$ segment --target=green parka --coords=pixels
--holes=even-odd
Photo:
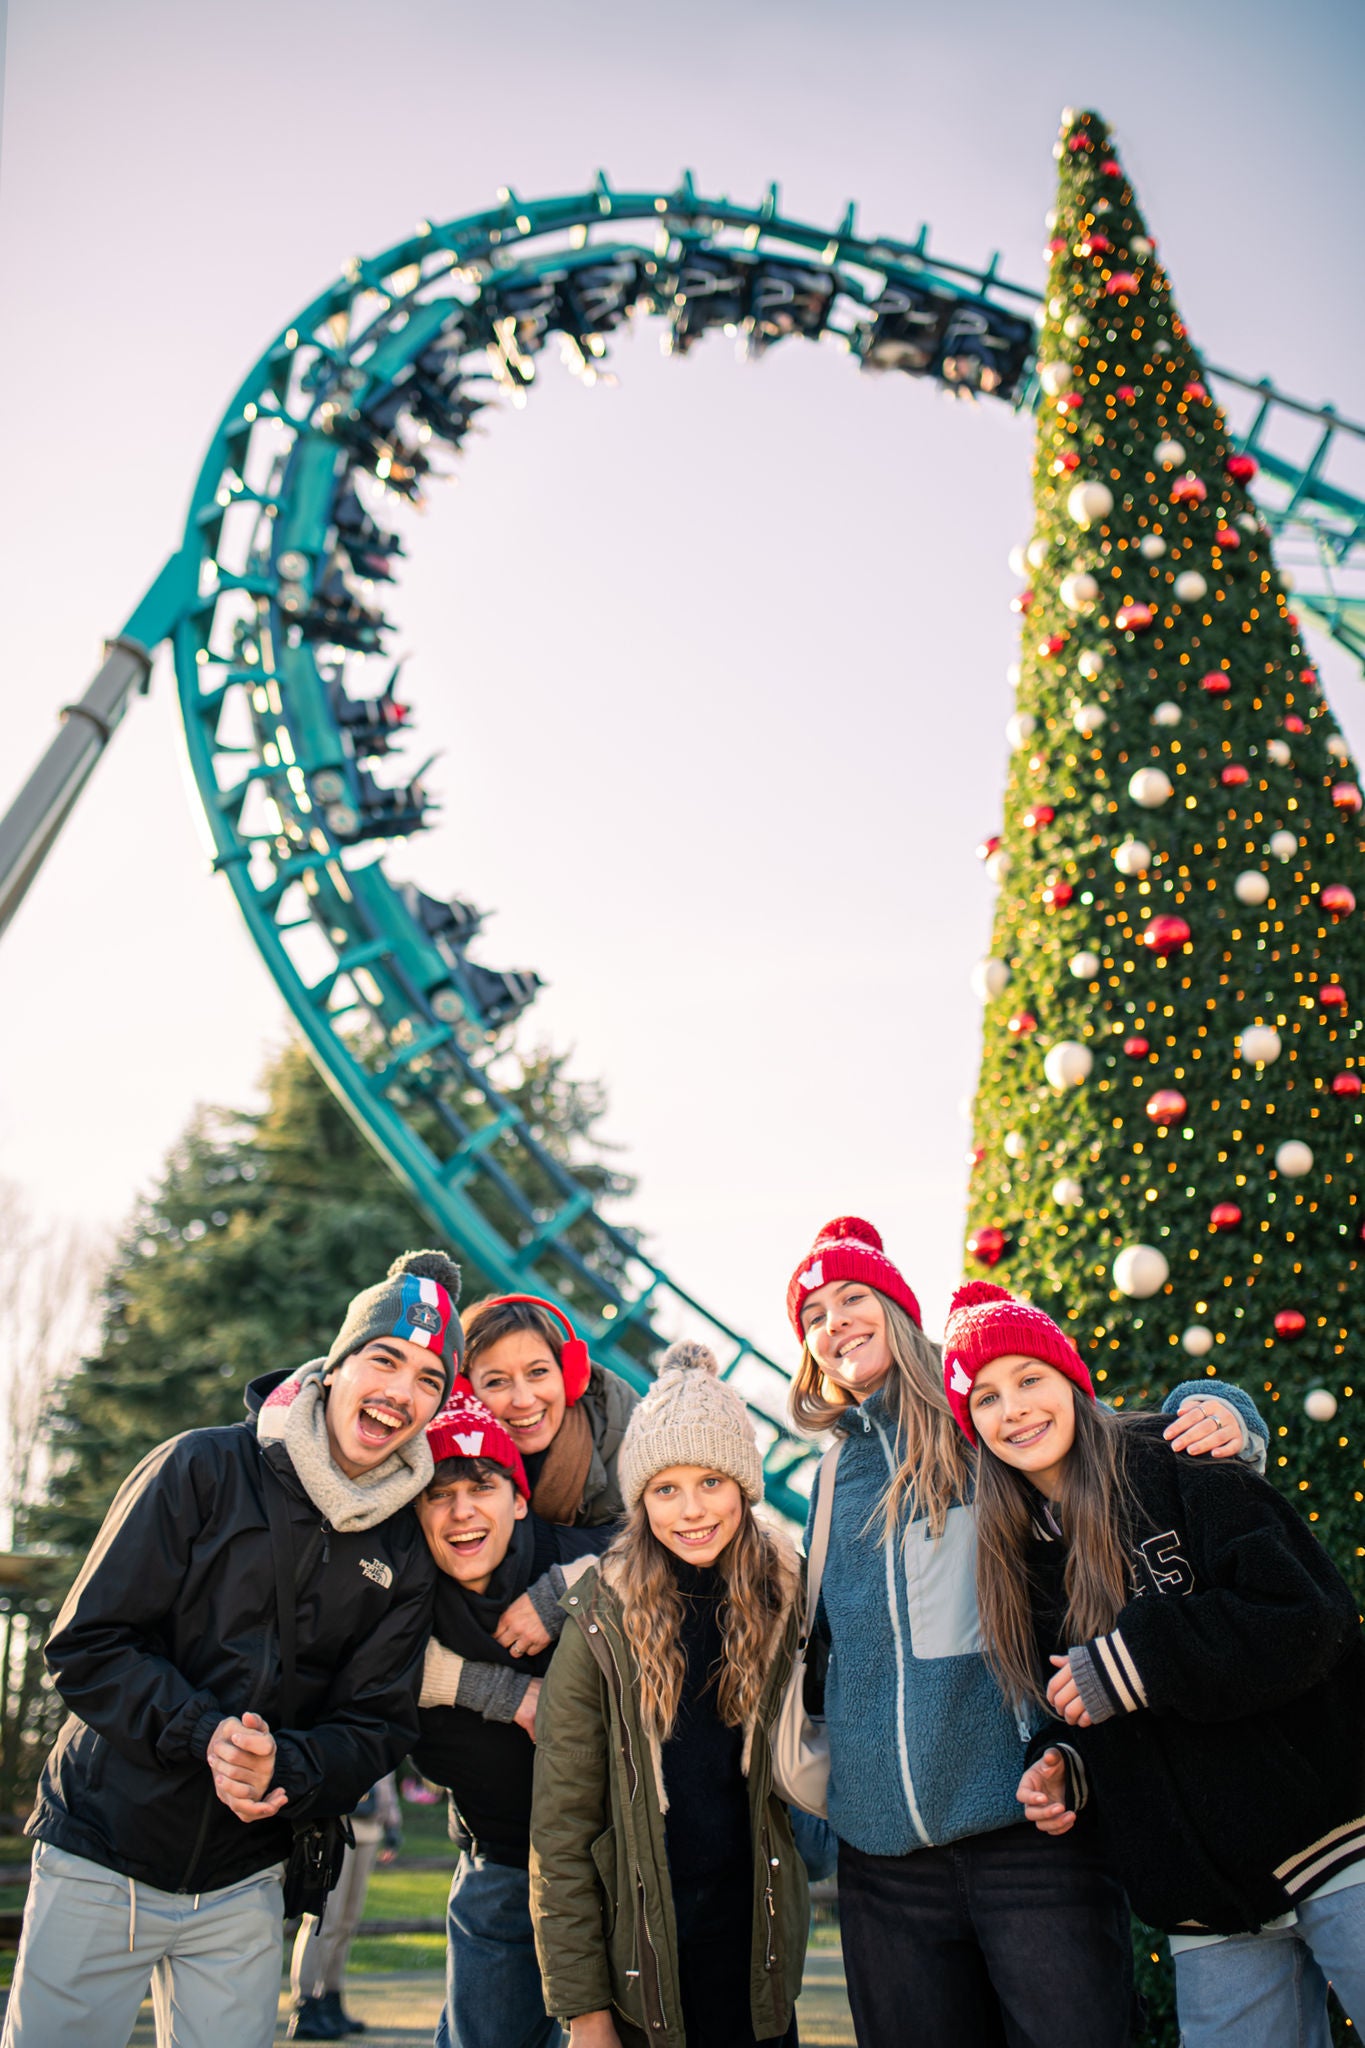
[[[679,1987],[677,1939],[665,1844],[665,1797],[660,1746],[646,1737],[639,1718],[636,1668],[622,1629],[620,1598],[610,1582],[616,1568],[610,1559],[578,1580],[561,1602],[570,1615],[538,1701],[530,1866],[531,1904],[547,2010],[563,2018],[611,2008],[625,2040],[629,2028],[657,2048],[686,2048]],[[753,1847],[751,2018],[756,2040],[784,2036],[801,1984],[809,1920],[807,1881],[784,1804],[772,1787],[769,1736],[791,1666],[798,1625],[799,1570],[786,1539],[780,1537],[785,1598],[770,1640],[771,1663],[755,1722],[746,1732],[744,1757]]]

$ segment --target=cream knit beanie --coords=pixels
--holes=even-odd
[[[709,1348],[697,1342],[678,1342],[665,1351],[655,1383],[631,1416],[618,1456],[618,1476],[627,1511],[633,1508],[654,1475],[673,1465],[703,1466],[734,1478],[752,1503],[763,1499],[762,1462],[750,1416],[740,1395],[720,1380],[717,1362]]]

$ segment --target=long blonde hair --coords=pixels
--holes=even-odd
[[[1131,1571],[1124,1540],[1137,1510],[1126,1475],[1123,1442],[1124,1420],[1073,1388],[1076,1425],[1073,1447],[1062,1465],[1059,1494],[1051,1507],[1069,1545],[1064,1581],[1066,1598],[1065,1641],[1081,1644],[1109,1631],[1131,1596]],[[1031,1702],[1045,1707],[1048,1672],[1041,1670],[1032,1614],[1028,1560],[1040,1498],[1023,1474],[983,1448],[976,1466],[977,1596],[985,1657],[1004,1693],[1016,1708]]]
[[[883,1542],[890,1543],[903,1519],[905,1541],[909,1538],[911,1516],[922,1514],[933,1538],[942,1535],[949,1508],[970,1497],[974,1458],[947,1404],[940,1349],[898,1304],[871,1287],[882,1308],[892,1366],[880,1387],[896,1430],[897,1467],[880,1502]],[[826,1379],[807,1342],[803,1347],[791,1394],[791,1412],[799,1428],[826,1431],[853,1402],[853,1397]]]
[[[643,1500],[637,1501],[603,1559],[603,1577],[621,1599],[624,1633],[636,1666],[641,1721],[647,1735],[665,1743],[672,1734],[681,1701],[686,1666],[680,1638],[683,1615],[682,1599],[668,1551],[653,1534]],[[786,1603],[787,1591],[779,1546],[772,1533],[759,1523],[745,1500],[739,1529],[716,1561],[726,1586],[721,1618],[722,1660],[717,1687],[717,1706],[723,1723],[740,1728],[754,1720],[770,1664],[776,1622]]]

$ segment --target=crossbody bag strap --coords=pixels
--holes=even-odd
[[[282,1673],[281,1696],[281,1726],[293,1727],[296,1719],[296,1603],[294,1538],[284,1486],[263,1454],[262,1463],[265,1476],[265,1502],[270,1532],[275,1584]]]
[[[844,1439],[840,1436],[823,1456],[817,1473],[818,1499],[807,1563],[806,1599],[802,1631],[802,1648],[809,1639],[814,1628],[831,1525],[836,1468]]]

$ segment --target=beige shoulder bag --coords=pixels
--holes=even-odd
[[[823,1717],[816,1719],[807,1712],[804,1701],[807,1650],[815,1624],[831,1523],[836,1468],[843,1440],[840,1436],[822,1458],[818,1473],[818,1500],[809,1553],[802,1624],[792,1668],[771,1735],[773,1778],[777,1791],[792,1804],[820,1817],[826,1817],[830,1761],[828,1738]]]

